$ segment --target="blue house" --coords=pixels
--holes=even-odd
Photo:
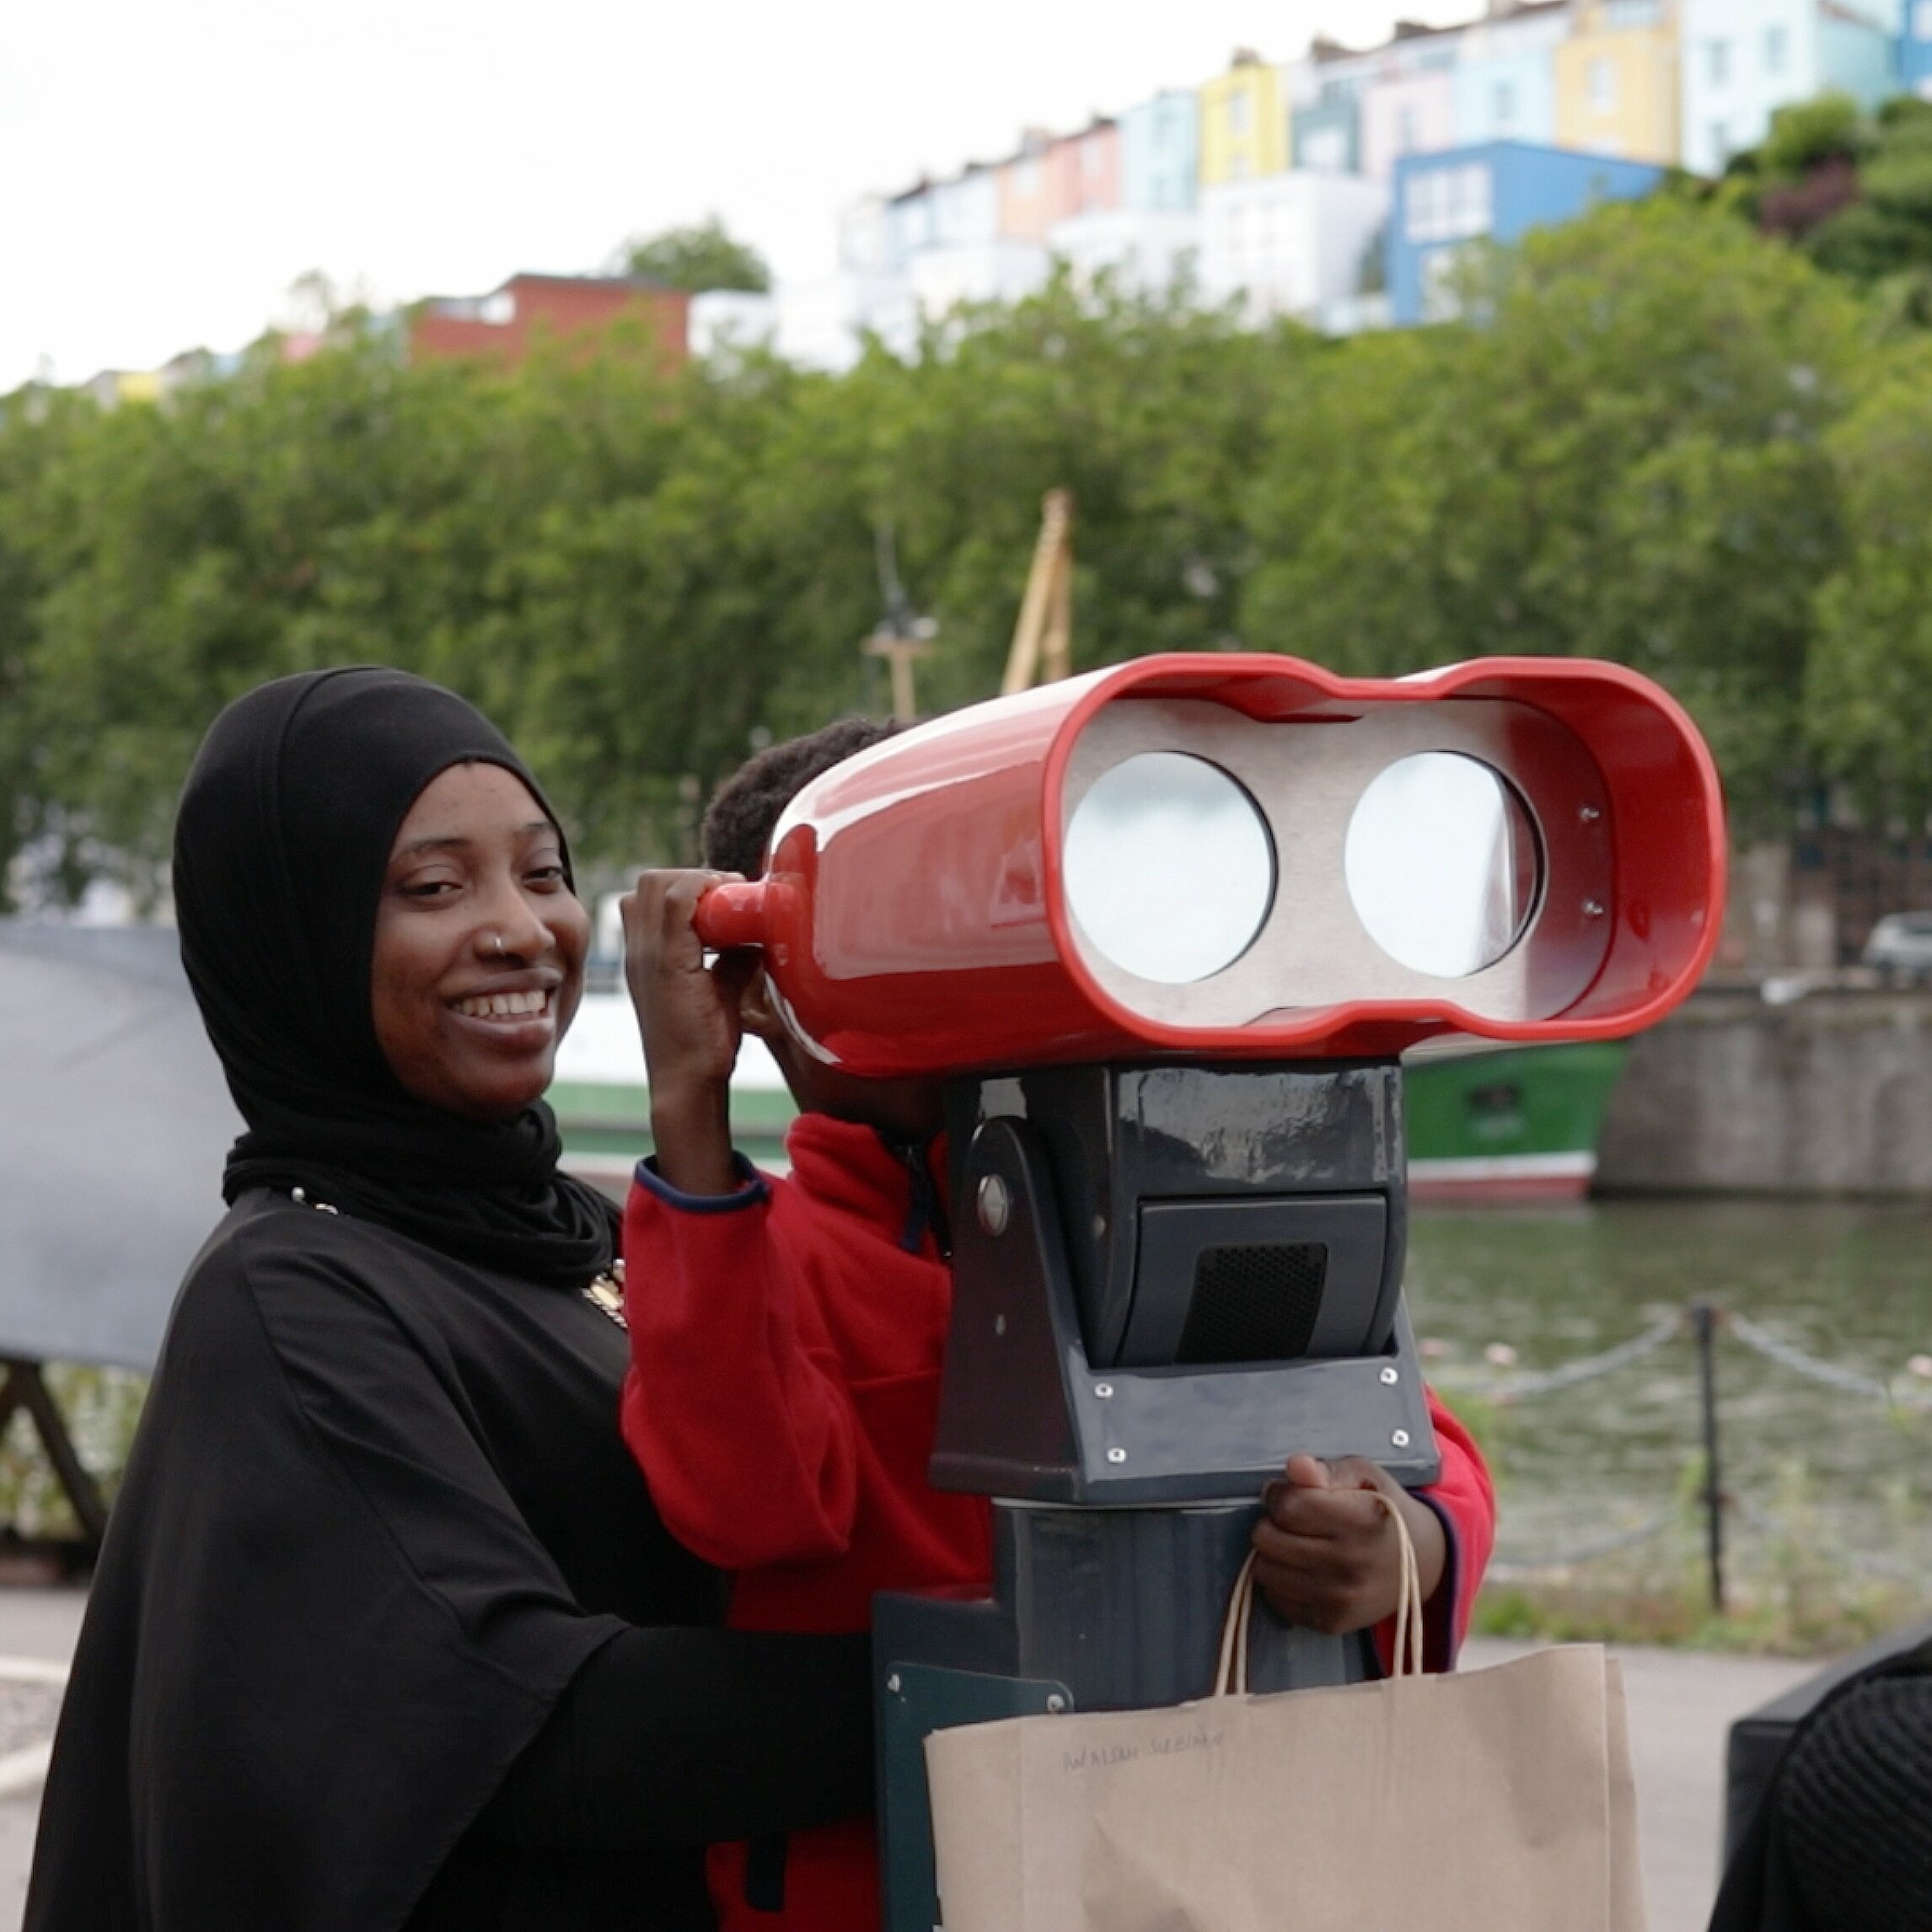
[[[1291,138],[1294,166],[1299,169],[1320,173],[1357,173],[1360,169],[1360,109],[1355,92],[1344,87],[1326,88],[1315,103],[1293,110],[1291,117]]]
[[[1899,81],[1904,89],[1925,99],[1932,99],[1932,0],[1908,0],[1898,52]]]
[[[1556,136],[1555,50],[1564,43],[1570,30],[1570,8],[1561,0],[1532,0],[1513,12],[1474,23],[1462,35],[1454,78],[1456,140],[1461,147],[1504,140],[1548,143]]]
[[[1198,169],[1199,103],[1195,89],[1167,89],[1126,110],[1118,117],[1122,153],[1122,206],[1136,212],[1188,212],[1194,207]]]
[[[885,251],[887,266],[894,271],[903,271],[911,255],[932,245],[936,239],[936,206],[931,182],[923,179],[913,187],[889,198],[884,205]]]
[[[1404,156],[1397,164],[1384,258],[1392,319],[1399,326],[1439,319],[1452,312],[1443,283],[1458,251],[1479,238],[1510,244],[1533,228],[1559,225],[1607,200],[1642,199],[1658,186],[1665,170],[1651,164],[1519,142],[1497,141],[1431,153]]]

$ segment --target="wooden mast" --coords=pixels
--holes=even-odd
[[[1027,690],[1037,682],[1056,682],[1071,674],[1073,496],[1070,491],[1056,487],[1043,497],[1041,525],[1001,689],[1002,696]]]

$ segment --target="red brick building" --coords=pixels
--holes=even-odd
[[[689,294],[642,278],[566,276],[519,273],[490,294],[475,298],[434,298],[420,303],[411,317],[409,344],[412,361],[482,357],[512,365],[523,361],[538,341],[595,336],[621,322],[640,322],[656,341],[668,362],[681,362],[686,356]]]

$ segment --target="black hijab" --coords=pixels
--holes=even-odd
[[[309,1198],[399,1231],[454,1258],[555,1285],[581,1286],[611,1263],[615,1212],[602,1194],[557,1170],[560,1141],[553,1114],[539,1102],[501,1124],[470,1121],[410,1096],[394,1076],[378,1044],[370,1001],[373,938],[382,883],[398,828],[426,786],[456,763],[487,762],[515,774],[555,822],[539,785],[497,730],[466,700],[399,670],[360,666],[292,675],[262,685],[228,706],[207,733],[184,791],[174,840],[174,883],[184,963],[247,1131],[231,1150],[223,1183],[229,1202],[250,1188],[303,1189]]]

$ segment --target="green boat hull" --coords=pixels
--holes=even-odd
[[[1411,1193],[1420,1198],[1495,1198],[1579,1195],[1587,1191],[1595,1170],[1597,1135],[1627,1049],[1622,1043],[1586,1043],[1468,1052],[1410,1065],[1405,1076]],[[560,1080],[550,1091],[572,1169],[620,1191],[636,1161],[652,1151],[647,1092],[640,1085]],[[759,1167],[782,1167],[784,1134],[797,1109],[782,1090],[733,1088],[732,1101],[733,1135],[739,1149]]]
[[[1404,1069],[1411,1194],[1419,1199],[1575,1198],[1586,1193],[1593,1178],[1602,1120],[1628,1050],[1623,1042],[1591,1042],[1478,1051],[1420,1061]]]
[[[565,1148],[565,1164],[573,1172],[620,1193],[637,1161],[652,1151],[647,1090],[641,1085],[561,1079],[553,1083],[546,1097],[557,1116]],[[783,1090],[733,1088],[732,1094],[733,1132],[736,1146],[755,1164],[767,1168],[784,1166],[784,1134],[797,1110],[790,1095]]]

